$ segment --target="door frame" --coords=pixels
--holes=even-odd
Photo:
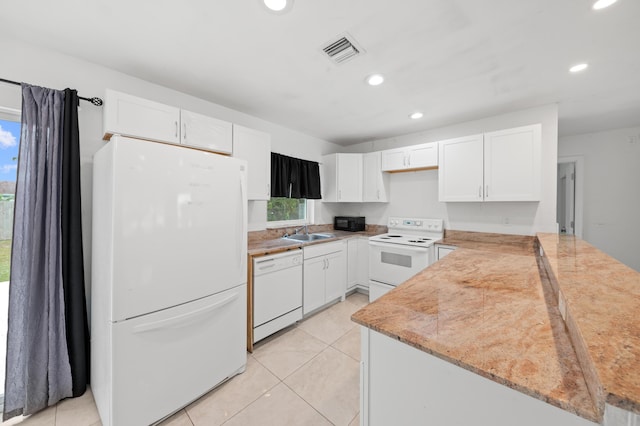
[[[558,164],[567,163],[575,163],[575,219],[574,217],[575,224],[574,231],[576,236],[583,239],[583,217],[584,195],[584,156],[559,156],[557,162]]]

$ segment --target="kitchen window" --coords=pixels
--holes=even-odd
[[[313,200],[278,197],[272,197],[267,204],[267,220],[269,228],[273,228],[291,226],[295,226],[313,223]]]

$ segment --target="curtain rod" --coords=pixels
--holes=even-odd
[[[103,101],[102,99],[97,97],[87,98],[79,96],[78,97],[79,99],[90,102],[91,103],[96,106],[101,106],[103,105]],[[2,82],[15,85],[21,85],[21,83],[19,82],[14,81],[1,78],[0,77],[0,82]]]

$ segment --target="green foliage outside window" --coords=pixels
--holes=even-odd
[[[267,220],[270,222],[275,221],[298,220],[304,220],[306,217],[306,199],[278,198],[271,198],[267,206]]]

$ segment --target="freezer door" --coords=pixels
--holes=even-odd
[[[197,398],[222,381],[246,366],[246,284],[231,290],[174,308],[112,325],[113,347],[112,425],[143,425],[150,424],[177,410]]]
[[[113,162],[112,242],[113,300],[113,322],[157,311],[211,295],[246,282],[246,242],[247,204],[245,187],[246,165],[244,161],[190,148],[126,138],[116,138]]]

